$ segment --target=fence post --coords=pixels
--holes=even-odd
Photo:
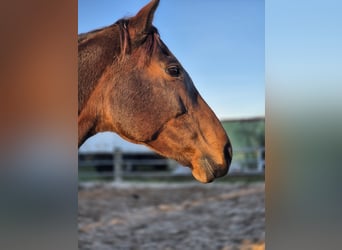
[[[113,168],[114,180],[117,184],[118,183],[122,181],[122,162],[123,164],[122,154],[121,150],[119,148],[115,148],[114,150],[113,157]]]
[[[168,158],[166,159],[167,163],[167,167],[168,169],[167,170],[169,171],[174,170],[173,165],[173,161],[170,159]]]
[[[258,172],[262,173],[264,171],[263,167],[265,163],[263,156],[265,148],[263,146],[262,148],[258,148],[257,151],[257,160],[258,166],[257,168]]]

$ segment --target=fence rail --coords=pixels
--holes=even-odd
[[[179,166],[175,161],[165,158],[159,158],[153,153],[147,153],[143,159],[136,159],[128,157],[119,149],[116,148],[111,155],[107,153],[100,158],[90,157],[94,159],[87,159],[87,157],[79,157],[79,176],[86,179],[99,178],[106,178],[117,182],[121,182],[126,178],[155,178],[182,177],[190,176],[192,172],[176,173],[175,171]],[[233,151],[233,161],[229,171],[231,175],[256,175],[264,174],[265,164],[265,148],[241,148]],[[141,172],[141,168],[136,171],[135,166],[145,166],[147,170]],[[107,167],[105,172],[100,169],[105,167]],[[129,154],[133,156],[135,154]],[[159,166],[165,166],[162,168]]]

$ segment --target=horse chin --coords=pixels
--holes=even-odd
[[[210,183],[214,181],[215,177],[213,173],[212,172],[201,169],[196,168],[192,170],[192,174],[194,178],[198,181],[202,183]]]
[[[222,165],[215,164],[214,160],[213,162],[210,157],[203,157],[199,160],[198,164],[193,166],[192,169],[192,174],[197,181],[204,183],[209,183],[214,181],[214,179],[226,175],[227,171],[228,171],[228,167],[225,167]]]

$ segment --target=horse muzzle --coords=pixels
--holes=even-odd
[[[223,156],[223,161],[218,162],[214,160],[213,161],[213,157],[207,156],[202,156],[197,162],[197,164],[193,164],[192,167],[192,173],[194,177],[195,178],[199,181],[203,183],[208,183],[212,182],[216,178],[218,178],[226,175],[229,169],[230,164],[232,159],[232,149],[229,143],[224,148]]]

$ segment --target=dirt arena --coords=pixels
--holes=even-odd
[[[244,249],[258,250],[265,249],[264,243],[265,233],[264,182],[248,183],[214,183],[205,185],[200,183],[180,184],[124,184],[118,185],[108,184],[81,186],[78,193],[79,203],[79,249],[106,250],[112,249],[133,250],[151,250],[155,249],[166,250],[183,250],[187,249],[196,250],[217,250]]]

